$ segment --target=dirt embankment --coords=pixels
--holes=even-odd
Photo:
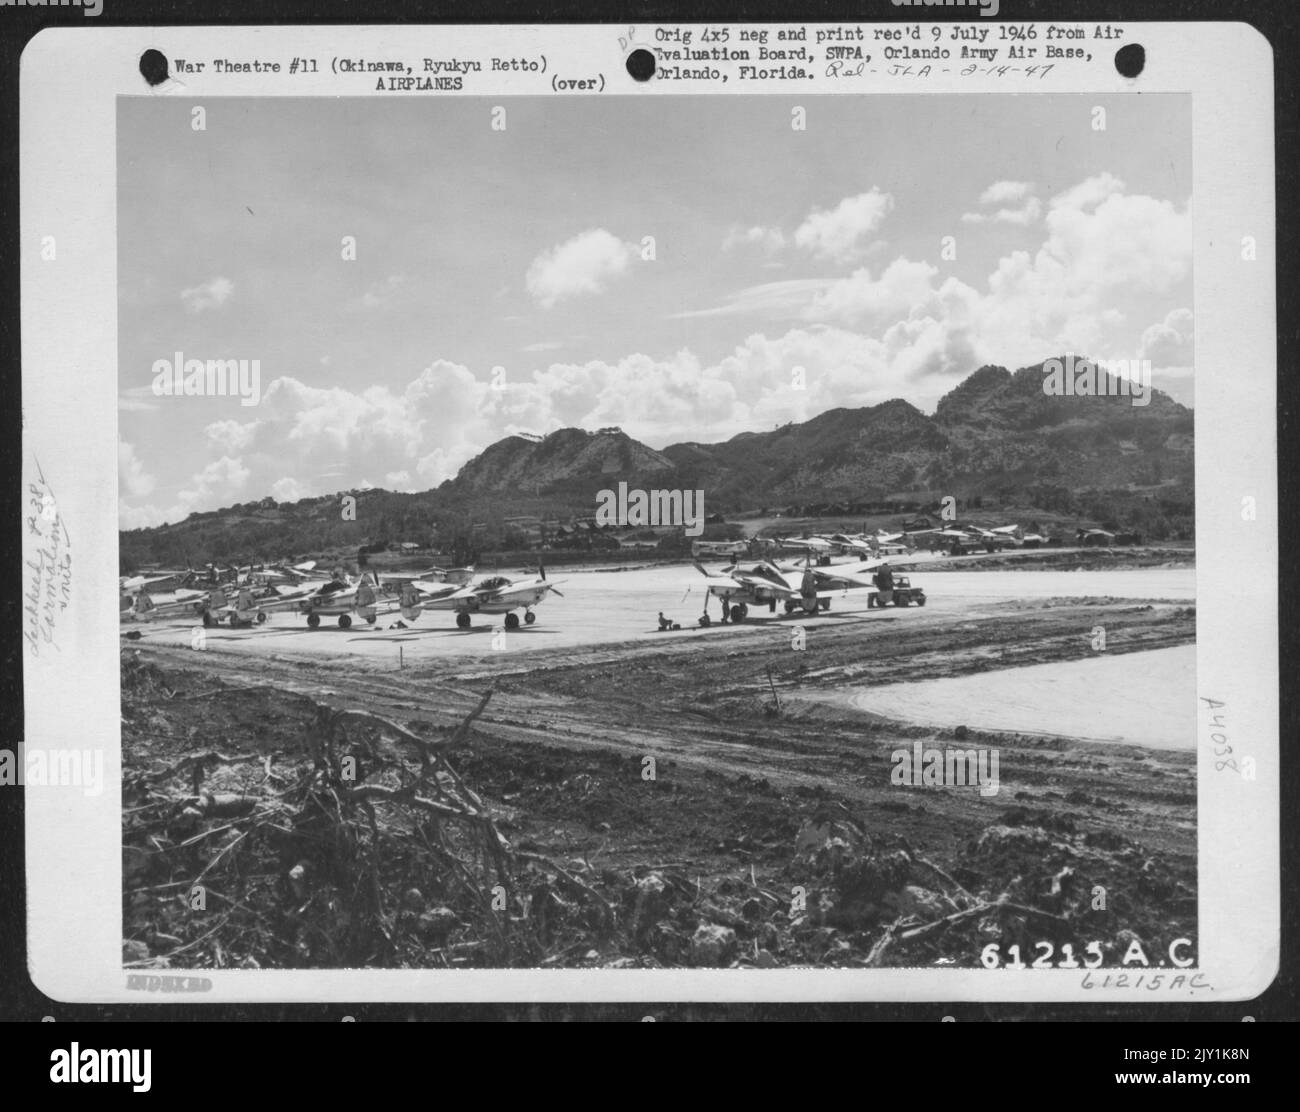
[[[741,627],[725,639],[642,642],[542,654],[488,655],[400,670],[140,646],[124,653],[123,724],[126,961],[139,967],[560,965],[601,966],[978,965],[1038,958],[1115,966],[1137,940],[1154,966],[1176,938],[1195,939],[1195,755],[1132,747],[893,725],[789,698],[801,690],[839,684],[929,678],[1088,655],[1085,631],[1104,612],[1110,653],[1183,644],[1195,638],[1192,608],[1052,601],[957,627],[883,619],[867,628],[824,623],[803,651],[792,650],[789,629]],[[901,787],[891,783],[891,752],[913,745],[999,749],[1003,791],[987,798],[971,787]],[[337,716],[342,708],[361,708],[396,725]]]

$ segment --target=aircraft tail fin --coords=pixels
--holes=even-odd
[[[400,595],[399,608],[403,617],[410,621],[414,621],[419,615],[423,608],[420,592],[416,589],[412,581],[407,581],[402,584]]]

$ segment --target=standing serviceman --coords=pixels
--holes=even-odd
[[[894,583],[892,572],[886,562],[879,567],[873,578],[877,591],[877,605],[886,606],[891,604],[893,600]]]
[[[805,613],[815,616],[819,605],[818,596],[818,580],[810,565],[806,565],[801,581],[800,594],[802,605]]]

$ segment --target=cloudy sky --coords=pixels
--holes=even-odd
[[[418,491],[440,483],[485,446],[511,432],[616,425],[655,448],[683,440],[712,441],[845,407],[903,397],[925,410],[982,363],[1016,367],[1070,351],[1105,359],[1150,359],[1155,387],[1192,403],[1190,105],[1176,96],[1006,97],[806,97],[807,130],[790,128],[792,102],[780,97],[508,99],[505,131],[492,130],[492,101],[428,97],[357,100],[216,100],[207,105],[206,131],[192,131],[188,104],[168,99],[124,98],[119,104],[119,466],[122,527],[154,524],[270,494],[281,501],[368,485]],[[231,397],[155,397],[152,365],[179,352],[187,359],[259,359],[262,400],[253,407]],[[1106,130],[1093,129],[1093,106],[1107,109]]]

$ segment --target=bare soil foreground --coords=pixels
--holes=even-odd
[[[937,728],[882,721],[822,696],[840,687],[956,676],[1095,655],[1087,632],[1104,624],[1108,655],[1192,644],[1196,611],[1186,602],[1064,597],[1012,600],[979,614],[909,610],[807,621],[802,649],[788,620],[746,624],[706,638],[671,634],[616,643],[494,654],[480,637],[469,655],[410,661],[284,652],[197,651],[148,636],[123,644],[124,963],[134,968],[443,967],[919,966],[1033,963],[1117,967],[1137,942],[1151,967],[1196,956],[1195,750],[982,732],[957,721]],[[902,786],[891,782],[891,753],[924,749],[997,750],[999,791],[984,796],[976,786]],[[942,575],[932,575],[926,589],[940,596]]]

